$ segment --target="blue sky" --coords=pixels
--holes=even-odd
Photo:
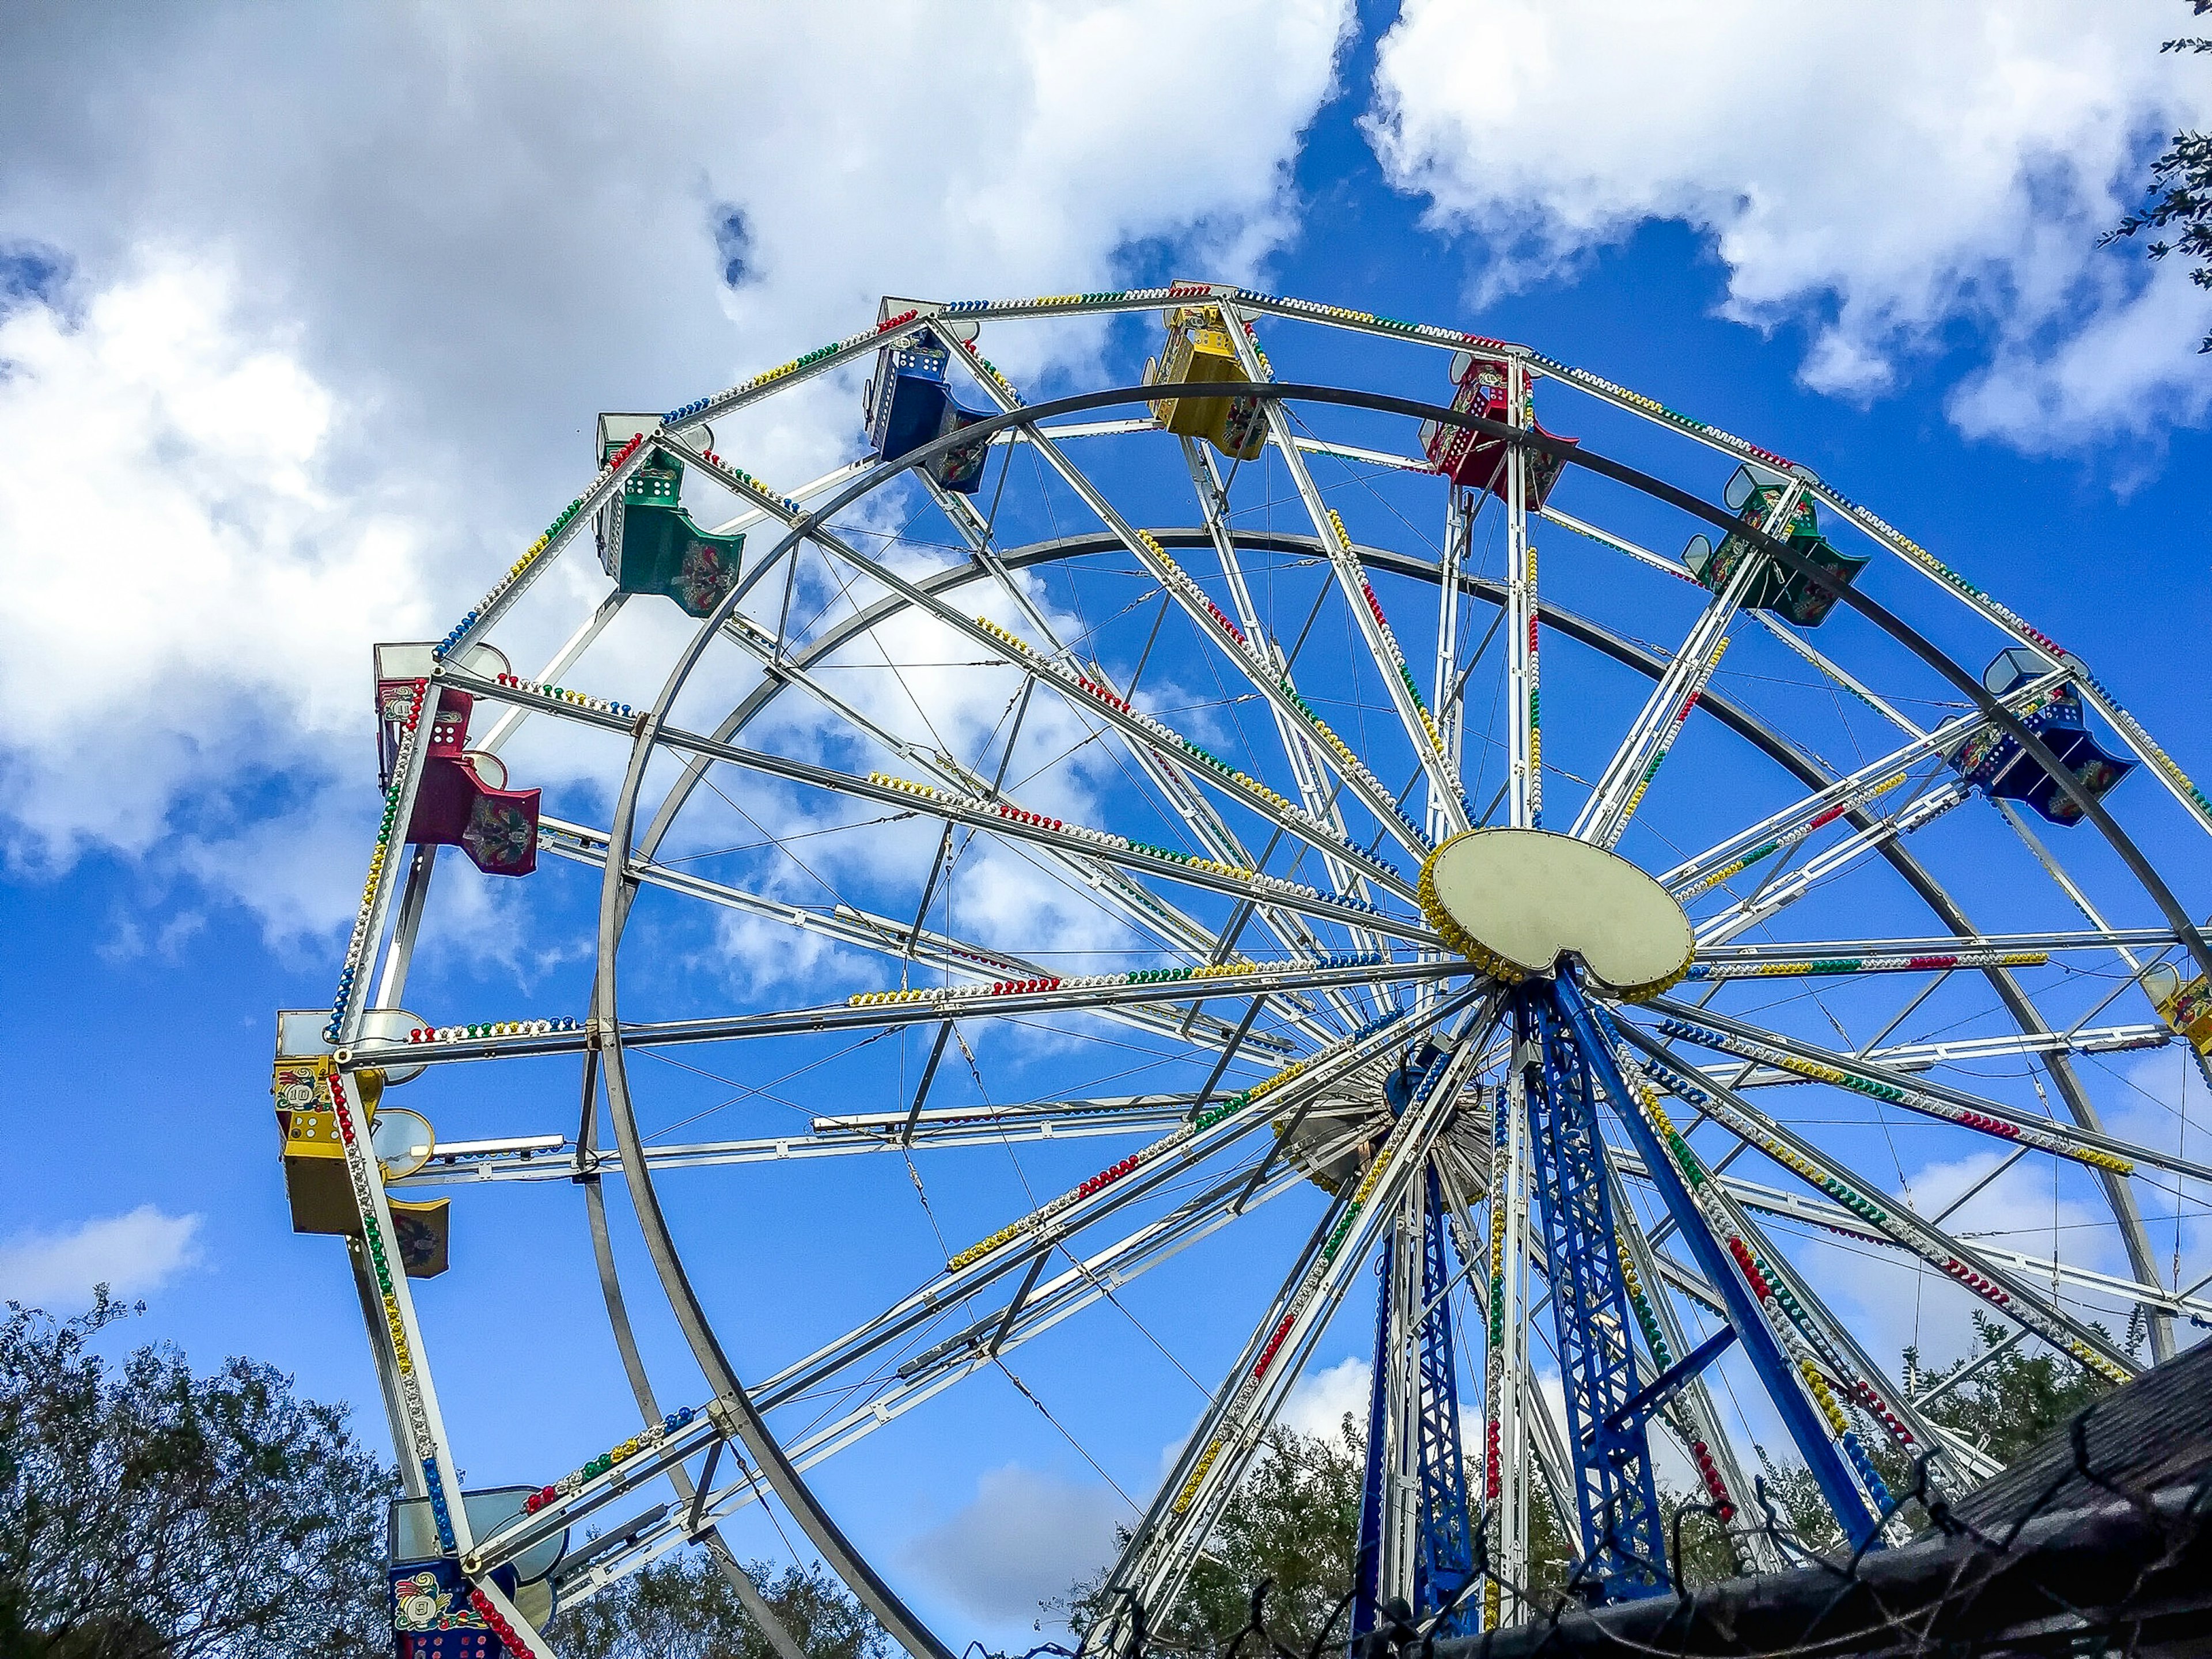
[[[289,1233],[264,1092],[273,1010],[325,997],[375,810],[367,682],[373,640],[436,637],[581,483],[596,410],[673,405],[871,322],[880,294],[1017,296],[1205,276],[1522,340],[1811,465],[2081,653],[2197,777],[2212,774],[2202,671],[2212,601],[2205,295],[2132,249],[2093,250],[2168,129],[2209,118],[2212,79],[2154,48],[2185,20],[2177,4],[1771,8],[1414,0],[1405,7],[1301,5],[982,7],[670,15],[616,40],[587,9],[440,15],[214,7],[74,16],[12,12],[0,37],[0,896],[8,1021],[0,1170],[0,1292],[74,1306],[98,1275],[151,1304],[137,1334],[274,1360],[381,1431],[352,1299],[331,1242]],[[1122,1512],[1104,1474],[1138,1494],[1200,1403],[1160,1365],[1125,1386],[1135,1321],[1111,1345],[1039,1359],[1080,1452],[1004,1386],[975,1384],[912,1418],[861,1474],[824,1478],[859,1533],[942,1628],[1007,1638]],[[574,1194],[560,1183],[502,1193],[458,1240],[433,1355],[471,1480],[550,1480],[627,1431],[619,1366],[597,1316]],[[896,1287],[929,1252],[928,1215],[879,1171],[683,1190],[683,1218],[729,1248],[706,1273],[781,1364],[896,1261]],[[580,1012],[590,890],[567,868],[517,894],[464,879],[441,898],[416,986],[424,1009]],[[865,988],[853,963],[771,963],[774,946],[646,912],[637,972],[674,1009]],[[1286,1214],[1139,1309],[1207,1383],[1304,1224]],[[1034,397],[1133,379],[1151,321],[994,332],[985,347]],[[763,477],[808,477],[853,455],[857,377],[816,386],[721,448]],[[457,1119],[563,1127],[574,1081],[553,1069],[440,1097]],[[2205,913],[2203,852],[2138,775],[2124,797],[2187,905]],[[1671,642],[1689,618],[1678,597],[1610,590],[1588,554],[1558,549],[1609,621]],[[945,1224],[981,1231],[1019,1206],[1009,1172],[949,1176]],[[2157,1077],[2108,1066],[2096,1085],[2114,1113],[2183,1097],[2169,1052]],[[609,667],[641,703],[672,632],[641,623]],[[1284,330],[1279,368],[1360,376],[1366,359]],[[1914,1141],[1897,1165],[1936,1188],[1970,1151]],[[1942,855],[1966,890],[2010,880],[1966,837]],[[1578,404],[1572,429],[1632,453],[1643,437]],[[720,1097],[666,1078],[657,1124]],[[1079,1146],[1027,1172],[1072,1180],[1101,1161]],[[588,766],[522,750],[587,803]],[[1348,1313],[1316,1363],[1356,1355],[1361,1317]],[[2019,1199],[2054,1218],[2082,1194],[2050,1184]],[[859,1061],[798,1088],[872,1087]],[[1014,498],[1040,537],[1067,507]],[[1561,659],[1561,697],[1603,680]],[[1841,716],[1832,742],[1877,740]]]

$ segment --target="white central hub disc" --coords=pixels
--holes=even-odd
[[[1632,1000],[1656,994],[1682,978],[1691,963],[1695,941],[1686,913],[1657,880],[1612,852],[1567,836],[1535,830],[1498,829],[1468,831],[1443,843],[1424,866],[1418,892],[1426,917],[1452,948],[1497,978],[1510,981],[1552,973],[1562,955],[1573,954],[1601,988]]]

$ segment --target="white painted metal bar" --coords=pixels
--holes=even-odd
[[[1692,898],[1762,858],[1796,844],[1808,834],[1904,782],[1913,765],[1936,754],[1950,752],[1987,724],[1978,713],[1961,715],[1737,833],[1668,872],[1660,879],[1680,899]],[[2014,708],[2052,684],[2047,678],[2019,688],[1998,700]]]
[[[1646,1005],[1681,1039],[1745,1060],[1795,1068],[1790,1062],[1809,1068],[1815,1079],[1906,1108],[1918,1113],[2105,1169],[2147,1164],[2199,1180],[2212,1180],[2212,1168],[2166,1152],[2027,1111],[1923,1077],[1908,1077],[1869,1057],[1851,1055],[1703,1008],[1686,1007],[1662,996]]]
[[[1728,631],[1744,599],[1765,571],[1765,555],[1752,549],[1743,555],[1722,590],[1705,606],[1619,747],[1614,751],[1577,819],[1572,833],[1604,848],[1615,846],[1726,647]],[[1799,501],[1802,485],[1788,482],[1763,519],[1759,528],[1771,536],[1788,525]]]
[[[1894,938],[1700,945],[1694,957],[1699,963],[1746,963],[1835,957],[1949,955],[1970,951],[2036,952],[2154,950],[2168,948],[2179,942],[2173,930],[2160,928],[2114,929],[2102,927],[2094,931],[2068,930],[1968,935],[1910,936]]]
[[[1515,828],[1541,828],[1543,782],[1540,696],[1540,625],[1537,550],[1528,538],[1528,468],[1526,456],[1517,447],[1506,459],[1508,684],[1509,714],[1509,822]],[[1531,419],[1526,367],[1515,358],[1507,362],[1509,423],[1524,429]]]
[[[1972,790],[1960,780],[1945,781],[1867,830],[1858,831],[1818,855],[1786,879],[1772,881],[1746,900],[1698,921],[1695,927],[1699,948],[1723,944],[1768,919],[1846,867],[1927,824],[1968,799]]]
[[[1261,405],[1264,418],[1336,576],[1346,605],[1381,676],[1406,737],[1454,834],[1469,827],[1469,814],[1462,800],[1459,780],[1443,749],[1434,718],[1420,701],[1407,657],[1387,622],[1340,516],[1329,508],[1306,465],[1281,402],[1271,399]],[[1273,371],[1247,330],[1243,315],[1231,305],[1220,307],[1226,336],[1252,381],[1273,380]],[[1389,811],[1379,815],[1385,828],[1419,857],[1425,852],[1425,840],[1392,801]]]
[[[900,961],[913,961],[975,984],[1061,977],[1041,964],[1022,957],[838,902],[828,909],[813,909],[708,879],[674,867],[632,860],[629,874],[641,883],[787,925]],[[605,832],[550,817],[540,818],[540,849],[588,866],[603,866],[606,851]],[[1108,1016],[1152,1032],[1217,1047],[1227,1041],[1232,1029],[1225,1022],[1202,1016],[1194,1023],[1149,1010],[1128,1006]],[[1319,1041],[1334,1035],[1313,1020],[1295,996],[1270,1002]],[[1247,1036],[1246,1042],[1265,1053],[1289,1054],[1292,1047],[1271,1032]]]
[[[817,1118],[807,1133],[705,1142],[659,1144],[647,1148],[647,1163],[653,1170],[793,1162],[878,1153],[1001,1147],[1007,1145],[1167,1132],[1188,1118],[1194,1097],[1184,1095],[1054,1103],[1014,1109],[929,1109],[918,1115],[910,1139],[900,1140],[906,1114],[868,1115],[851,1121]],[[462,1183],[568,1181],[589,1173],[619,1173],[623,1164],[618,1152],[594,1150],[584,1157],[558,1133],[544,1136],[506,1137],[479,1142],[436,1143],[422,1170],[389,1183],[398,1188],[433,1188]]]
[[[1505,1075],[1502,1124],[1494,1123],[1488,1206],[1489,1325],[1486,1341],[1484,1501],[1490,1512],[1492,1559],[1498,1564],[1498,1577],[1484,1585],[1483,1626],[1491,1631],[1523,1621],[1535,1611],[1499,1583],[1526,1585],[1529,1562],[1527,1417],[1531,1405],[1526,1395],[1534,1358],[1528,1347],[1530,1183],[1528,1072],[1535,1056],[1516,1031]]]

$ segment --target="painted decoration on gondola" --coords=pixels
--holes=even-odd
[[[2083,810],[2010,733],[1987,725],[1969,737],[1952,755],[1952,765],[1967,782],[1989,797],[2021,802],[2056,825],[2072,826],[2084,817]],[[2093,798],[2103,798],[2132,769],[2135,763],[2106,751],[2087,728],[2081,699],[2072,685],[2061,683],[2040,693],[2017,712],[2021,722],[2042,740],[2081,787]]]
[[[404,838],[408,843],[459,847],[485,874],[525,876],[536,869],[540,791],[507,789],[504,766],[490,755],[468,751],[466,743],[474,699],[457,689],[443,687],[434,713],[415,805]],[[379,708],[390,705],[392,682],[379,685]]]
[[[1731,532],[1716,551],[1705,536],[1695,537],[1684,554],[1684,562],[1699,582],[1716,594],[1724,592],[1746,558],[1759,558],[1762,567],[1751,580],[1740,602],[1745,610],[1765,610],[1802,628],[1819,627],[1838,603],[1840,595],[1765,556],[1748,538]],[[1838,550],[1820,532],[1815,508],[1809,500],[1798,501],[1785,527],[1774,533],[1792,550],[1844,587],[1850,586],[1869,557]],[[1738,472],[1727,497],[1741,522],[1754,530],[1764,529],[1785,486],[1779,482],[1760,483],[1746,470]]]
[[[623,593],[670,597],[687,615],[705,618],[726,598],[739,577],[744,533],[719,534],[702,528],[681,504],[682,462],[656,448],[629,474],[619,507],[601,514],[598,532],[602,567]],[[635,421],[602,416],[600,424],[601,461],[605,462],[635,437]]]
[[[503,1659],[507,1648],[470,1602],[469,1584],[456,1564],[444,1559],[404,1564],[389,1571],[398,1659]]]
[[[1470,428],[1434,421],[1424,422],[1419,434],[1430,465],[1462,487],[1487,491],[1504,501],[1508,499],[1509,483],[1504,465],[1506,440]],[[1463,353],[1455,362],[1455,386],[1452,410],[1510,425],[1510,406],[1506,361]],[[1541,510],[1567,464],[1563,455],[1531,449],[1527,473],[1525,503],[1529,510]],[[1553,434],[1531,418],[1533,429],[1541,436],[1573,448],[1579,441]]]

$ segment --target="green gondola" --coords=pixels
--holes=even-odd
[[[1802,628],[1816,628],[1833,609],[1838,597],[1775,561],[1765,558],[1741,598],[1742,609],[1769,611]],[[1849,554],[1833,546],[1819,532],[1816,512],[1810,501],[1800,500],[1780,538],[1794,550],[1848,587],[1869,561],[1868,556]],[[1724,591],[1745,557],[1757,553],[1749,540],[1731,533],[1715,551],[1708,537],[1693,538],[1682,556],[1686,565],[1702,585],[1716,593]],[[1780,481],[1763,482],[1744,467],[1732,479],[1725,499],[1743,524],[1756,528],[1764,526],[1785,486]]]

